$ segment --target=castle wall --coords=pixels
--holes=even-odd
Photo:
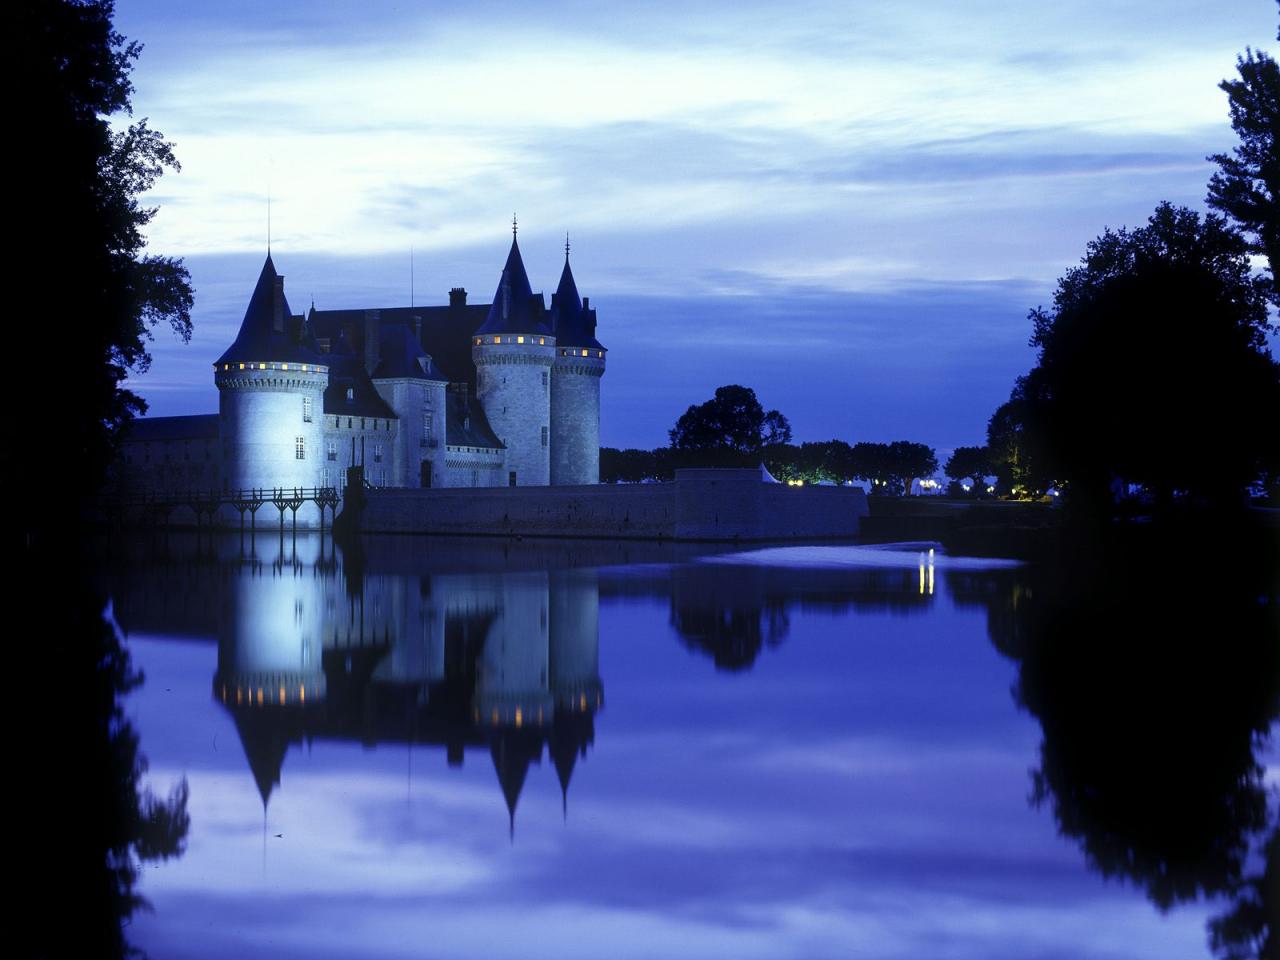
[[[551,436],[550,483],[554,485],[584,485],[599,483],[600,379],[604,373],[605,363],[603,357],[571,356],[577,348],[559,348],[552,368],[550,406]]]
[[[439,486],[445,488],[473,488],[506,486],[508,482],[506,466],[506,451],[501,449],[458,446],[445,446],[442,475]]]
[[[506,483],[515,473],[517,486],[544,486],[550,483],[551,426],[550,415],[550,391],[551,369],[555,352],[552,338],[544,336],[547,346],[528,343],[485,343],[472,347],[477,374],[477,395],[493,431],[506,448]],[[517,338],[504,335],[500,340],[507,341]],[[534,337],[519,337],[518,340],[532,341]]]
[[[481,490],[397,490],[371,491],[361,515],[360,530],[369,533],[440,533],[444,534],[721,541],[748,540],[815,540],[858,536],[861,518],[868,514],[865,492],[859,487],[797,487],[763,483],[758,470],[681,470],[673,483]]]
[[[364,464],[366,481],[375,486],[397,486],[396,453],[399,442],[401,420],[393,419],[326,414],[322,428],[323,450],[319,473],[320,485],[341,488],[345,482],[345,471],[350,466]]]
[[[182,491],[211,491],[222,489],[222,446],[217,438],[153,438],[145,440],[124,440],[114,470],[122,492],[130,494]]]
[[[393,481],[388,485],[406,487],[435,486],[444,485],[444,450],[446,423],[446,383],[405,378],[376,380],[374,385],[380,395],[400,416],[400,427],[394,444]],[[430,483],[424,483],[423,462],[429,463]]]

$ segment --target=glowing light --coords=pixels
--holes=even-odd
[[[920,595],[924,595],[925,591],[925,580],[926,576],[924,559],[922,554],[919,564],[919,591]]]
[[[283,704],[286,700],[286,689],[282,684],[279,689],[279,702]]]
[[[515,724],[517,727],[521,727],[523,723],[523,713],[521,708],[516,708],[514,718]]]
[[[264,701],[264,689],[261,687],[259,687],[257,693],[257,702],[259,706],[263,705]]]
[[[495,344],[499,344],[502,342],[500,336],[495,336],[493,342]]]
[[[240,362],[239,367],[240,371],[245,369],[245,364]]]
[[[538,341],[539,345],[545,345],[545,339],[544,337],[540,337]]]
[[[263,370],[267,369],[267,364],[265,363],[260,363],[259,366],[259,370]]]
[[[523,344],[525,339],[523,335],[521,335],[516,337],[517,344]]]
[[[299,700],[300,698],[300,703],[305,704],[305,684],[301,684],[299,693],[300,693]]]
[[[283,363],[281,366],[281,369],[287,371],[289,368],[287,363]]]

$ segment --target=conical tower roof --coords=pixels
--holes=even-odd
[[[502,730],[491,743],[491,752],[495,768],[508,810],[512,837],[514,833],[514,815],[531,761],[540,760],[542,742],[527,735],[522,731]]]
[[[475,332],[479,335],[489,335],[513,333],[551,335],[551,331],[545,322],[542,294],[533,294],[515,235],[485,323]]]
[[[295,323],[283,291],[283,277],[277,273],[270,255],[268,253],[251,297],[236,339],[218,360],[219,364],[235,362],[267,362],[323,363],[320,358],[306,342],[306,324]]]
[[[579,294],[569,261],[568,245],[566,241],[566,257],[558,287],[552,298],[552,308],[553,326],[558,346],[581,346],[604,349],[595,337],[596,318],[594,309],[585,309]]]

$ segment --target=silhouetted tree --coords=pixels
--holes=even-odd
[[[974,493],[979,494],[985,490],[987,476],[993,473],[990,452],[986,446],[980,447],[959,447],[955,449],[944,466],[944,471],[947,476],[955,480],[971,479]]]
[[[938,468],[938,462],[934,450],[925,444],[907,441],[894,441],[889,445],[888,454],[892,472],[901,482],[905,494],[909,496],[915,479],[930,477]]]
[[[1274,428],[1274,411],[1280,408],[1280,370],[1266,349],[1268,282],[1251,271],[1246,240],[1222,219],[1166,204],[1159,206],[1144,228],[1108,230],[1089,244],[1081,264],[1060,277],[1051,310],[1031,310],[1032,345],[1039,349],[1037,366],[1017,383],[1007,415],[1017,452],[1034,446],[1037,473],[1068,482],[1068,491],[1077,502],[1105,503],[1116,479],[1142,484],[1167,499],[1177,490],[1216,502],[1238,501],[1242,490],[1276,459],[1280,434]],[[997,431],[989,431],[989,442],[998,457],[1006,440]]]
[[[713,399],[696,406],[690,406],[669,433],[671,447],[678,450],[728,450],[740,453],[755,453],[766,443],[788,443],[791,436],[790,426],[786,418],[776,410],[764,411],[753,390],[739,385],[727,385],[717,388]]]
[[[1280,259],[1280,66],[1265,52],[1248,49],[1237,60],[1238,80],[1224,80],[1219,86],[1228,95],[1231,123],[1240,141],[1230,154],[1220,153],[1208,157],[1220,167],[1210,180],[1207,203],[1233,219],[1251,238],[1251,250],[1266,257],[1272,273],[1272,299],[1280,306],[1280,281],[1275,268]]]
[[[49,374],[56,369],[58,395],[66,401],[55,430],[39,420],[23,439],[22,456],[39,465],[40,483],[61,488],[63,505],[74,505],[102,481],[120,425],[146,408],[142,400],[121,385],[128,373],[145,370],[150,360],[145,346],[152,326],[165,321],[183,340],[189,338],[192,297],[188,272],[179,260],[144,253],[144,229],[156,212],[138,201],[167,167],[178,169],[171,145],[143,119],[113,131],[109,119],[130,112],[131,70],[142,46],[126,40],[113,28],[111,0],[31,0],[11,10],[13,67],[21,92],[11,99],[11,128],[20,132],[23,148],[12,152],[19,188],[10,191],[11,217],[18,240],[10,247],[10,275],[22,281],[11,284],[11,351],[18,367],[48,397]],[[54,511],[23,512],[26,529],[48,524]]]

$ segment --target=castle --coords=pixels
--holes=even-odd
[[[565,244],[565,263],[549,308],[531,288],[513,226],[513,241],[491,304],[468,304],[465,288],[451,289],[447,306],[310,311],[294,315],[284,294],[284,281],[268,253],[236,338],[213,366],[220,401],[218,414],[140,419],[131,424],[122,442],[121,476],[129,488],[147,492],[338,487],[344,482],[346,468],[360,465],[369,484],[390,487],[474,487],[596,484],[599,478],[599,398],[607,351],[595,336],[596,312],[578,292]],[[300,527],[319,520],[312,503],[297,514]]]

